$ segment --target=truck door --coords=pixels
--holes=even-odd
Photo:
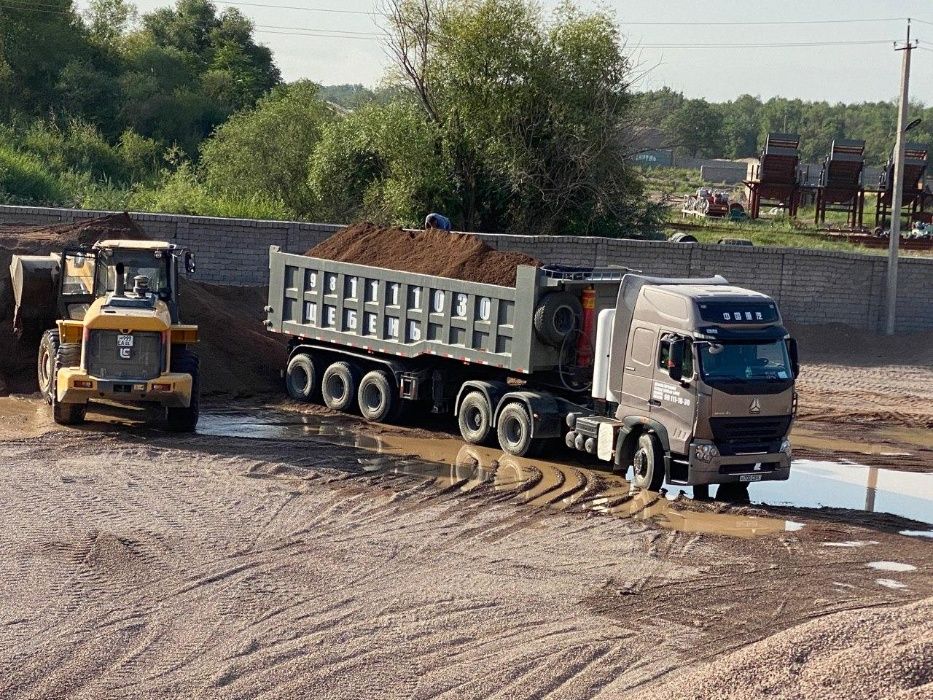
[[[657,329],[633,324],[624,361],[624,370],[621,390],[620,403],[639,414],[647,416],[651,407],[650,403],[658,334]]]
[[[687,442],[692,432],[695,412],[695,386],[692,339],[684,338],[673,332],[661,331],[656,358],[653,369],[654,376],[651,394],[651,416],[664,425],[668,432],[673,451],[684,454]],[[669,364],[672,342],[680,339],[685,341],[681,380],[671,379],[669,371]]]

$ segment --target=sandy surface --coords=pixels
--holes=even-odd
[[[794,516],[804,528],[748,539],[681,532],[660,527],[656,518],[599,516],[576,505],[559,510],[525,503],[524,490],[502,491],[485,485],[465,492],[446,483],[376,470],[370,453],[323,442],[171,435],[98,423],[80,430],[51,430],[25,401],[4,412],[21,416],[0,428],[0,500],[4,505],[0,551],[0,697],[157,697],[514,698],[757,697],[773,686],[784,697],[922,697],[933,680],[929,619],[933,590],[932,541],[903,536],[886,520]],[[707,515],[769,518],[767,510],[712,504]],[[799,693],[788,682],[788,663],[802,682]]]

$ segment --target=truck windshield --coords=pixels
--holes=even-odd
[[[721,381],[750,380],[788,380],[792,378],[789,359],[785,343],[781,341],[762,342],[697,343],[700,366],[702,375],[705,380]]]

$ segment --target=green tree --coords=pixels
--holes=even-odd
[[[491,229],[549,233],[583,233],[613,235],[644,228],[648,222],[639,179],[626,161],[634,118],[629,83],[631,73],[613,18],[604,12],[582,13],[566,3],[550,19],[544,16],[538,6],[526,0],[467,0],[455,4],[434,0],[394,0],[390,2],[391,48],[396,60],[396,79],[410,90],[436,132],[433,160],[447,164],[457,195],[456,207],[449,212],[467,229]]]
[[[305,81],[274,89],[252,109],[239,112],[218,128],[214,136],[203,143],[201,160],[206,183],[210,189],[226,196],[248,196],[258,193],[271,199],[281,200],[295,215],[307,215],[313,211],[313,199],[307,183],[308,162],[325,124],[333,118],[332,110],[320,99],[318,85]]]
[[[707,157],[721,155],[723,151],[723,138],[720,115],[712,105],[701,99],[684,100],[680,108],[670,114],[661,124],[669,142],[680,152],[691,157]]]
[[[326,220],[347,222],[363,218],[414,226],[422,223],[427,204],[448,212],[456,203],[455,186],[450,174],[450,163],[436,151],[441,134],[413,100],[397,100],[387,104],[367,104],[345,117],[327,124],[311,159],[308,181],[316,200],[319,215]]]

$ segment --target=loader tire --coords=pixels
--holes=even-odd
[[[193,432],[196,428],[199,416],[200,382],[199,358],[195,352],[186,347],[172,348],[171,372],[192,375],[192,390],[190,402],[188,407],[171,407],[166,410],[166,420],[167,428],[173,432]]]
[[[51,405],[55,388],[54,384],[56,359],[60,343],[59,330],[47,330],[42,336],[39,347],[37,362],[37,374],[38,388],[48,404]]]
[[[81,355],[81,345],[77,343],[65,343],[59,345],[56,352],[52,380],[53,389],[50,402],[52,407],[54,421],[61,425],[78,425],[85,421],[87,407],[86,403],[79,404],[73,403],[64,404],[59,402],[57,398],[57,374],[64,367],[75,367],[80,365]]]
[[[582,325],[582,304],[578,297],[568,292],[553,292],[544,296],[535,311],[534,318],[534,327],[537,334],[542,341],[549,345],[560,348],[568,336]]]

